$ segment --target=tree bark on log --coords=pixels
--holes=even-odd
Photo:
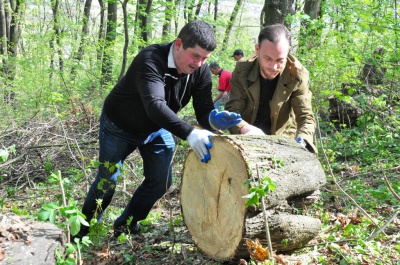
[[[266,246],[265,224],[261,210],[253,206],[249,207],[245,206],[246,201],[243,197],[249,193],[249,187],[258,185],[258,177],[262,178],[268,176],[275,181],[275,189],[266,196],[266,205],[272,243],[275,251],[288,251],[296,248],[306,243],[318,234],[322,225],[319,220],[306,216],[294,215],[289,203],[293,203],[306,197],[326,183],[325,174],[316,156],[298,145],[294,140],[273,136],[260,136],[226,135],[212,137],[213,146],[210,150],[211,160],[207,163],[201,163],[194,152],[190,151],[185,161],[181,189],[181,204],[184,221],[197,247],[206,255],[220,261],[231,261],[249,257],[244,239],[253,239],[258,238],[262,244]],[[243,184],[249,179],[253,180],[250,186]],[[257,166],[261,175],[257,176]]]

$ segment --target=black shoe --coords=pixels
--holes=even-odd
[[[131,227],[122,226],[117,228],[114,228],[114,237],[117,238],[123,233],[128,234],[136,234],[140,232],[140,226],[138,222],[137,222],[133,225],[131,225]]]

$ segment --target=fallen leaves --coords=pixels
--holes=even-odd
[[[91,264],[102,265],[116,264],[120,264],[124,263],[124,259],[123,255],[119,253],[115,253],[112,251],[110,251],[110,249],[104,247],[98,252],[94,252],[94,257],[92,262],[94,262]]]
[[[362,223],[362,221],[360,217],[356,216],[351,216],[349,217],[343,214],[339,213],[338,213],[336,217],[336,222],[338,222],[343,230],[347,225],[351,224],[356,225]]]
[[[5,257],[5,253],[4,249],[0,247],[0,262],[2,259],[3,261]]]
[[[249,240],[251,239],[246,239],[246,243],[248,251],[252,260],[254,260],[258,262],[263,262],[271,258],[270,257],[269,251],[267,248],[263,248],[261,244],[257,238],[256,237],[255,241]],[[275,264],[284,265],[290,264],[297,265],[302,265],[301,261],[297,260],[298,261],[294,260],[289,261],[288,259],[290,259],[290,254],[289,256],[280,254],[278,255],[274,255],[273,253],[273,256]],[[248,263],[243,259],[239,260],[239,265],[247,265]],[[261,263],[259,264],[263,264],[265,263]]]
[[[246,242],[247,248],[251,258],[258,261],[264,261],[268,259],[269,257],[269,253],[268,249],[262,247],[262,246],[257,238],[256,237],[255,241],[249,240],[251,239],[246,239]]]
[[[9,241],[19,241],[24,242],[28,245],[30,244],[32,239],[29,235],[29,231],[31,230],[31,227],[27,224],[21,220],[19,216],[9,215],[0,215],[0,242]]]

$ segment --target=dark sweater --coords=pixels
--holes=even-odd
[[[110,120],[123,130],[130,133],[138,135],[145,135],[163,128],[182,139],[186,138],[194,128],[189,124],[178,117],[176,113],[190,102],[191,96],[193,99],[193,106],[197,120],[202,127],[209,130],[211,129],[208,119],[209,115],[213,108],[212,97],[212,81],[209,68],[206,63],[189,76],[184,74],[178,75],[176,68],[168,68],[168,56],[172,43],[151,45],[142,50],[135,58],[123,78],[115,86],[107,97],[104,104],[104,110]]]

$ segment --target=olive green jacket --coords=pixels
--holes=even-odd
[[[316,153],[317,149],[313,143],[313,137],[315,130],[316,124],[311,104],[312,94],[309,88],[309,73],[295,57],[289,54],[286,66],[279,78],[272,100],[270,101],[271,117],[271,131],[272,135],[280,135],[295,139],[300,135],[307,143],[307,149],[312,152]],[[260,98],[260,74],[259,61],[256,54],[253,54],[238,61],[232,74],[230,98],[225,107],[225,110],[241,114],[243,121],[230,129],[231,133],[238,134],[241,128],[248,124],[253,124],[256,118],[259,106]]]

